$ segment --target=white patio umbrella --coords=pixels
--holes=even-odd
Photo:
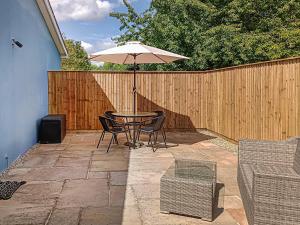
[[[118,64],[134,64],[134,74],[133,95],[133,110],[136,114],[136,66],[137,64],[168,63],[179,60],[188,59],[187,57],[163,50],[145,45],[137,41],[128,42],[124,45],[112,48],[102,51],[91,54],[90,60],[94,61],[107,62]]]

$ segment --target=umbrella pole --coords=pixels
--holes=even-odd
[[[133,111],[135,115],[136,113],[136,56],[135,54],[133,55],[134,59],[134,78],[133,95]],[[133,120],[134,124],[133,129],[134,127],[133,134],[133,143],[135,149],[136,147],[136,127],[135,125],[136,119],[134,116]]]
[[[136,55],[134,55],[134,79],[133,94],[133,98],[134,96],[133,103],[133,110],[135,115],[136,111]]]

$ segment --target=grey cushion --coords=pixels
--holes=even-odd
[[[300,176],[300,139],[298,138],[295,140],[297,141],[297,145],[295,154],[294,159],[293,168]]]

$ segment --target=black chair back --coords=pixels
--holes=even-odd
[[[107,118],[102,116],[99,116],[99,120],[102,126],[104,131],[108,131],[109,133],[110,129],[109,127],[110,121],[109,123],[110,119]]]
[[[104,115],[108,118],[115,119],[115,117],[112,113],[114,112],[112,111],[107,111],[103,113],[105,114]]]
[[[112,111],[106,111],[104,114],[105,117],[110,118],[110,120],[108,120],[109,125],[113,127],[113,126],[117,126],[117,122],[115,121],[116,117],[112,114],[114,112]]]
[[[154,119],[157,121],[155,121],[153,129],[155,130],[153,131],[158,131],[162,129],[165,119],[165,116],[159,116]]]
[[[158,116],[165,116],[165,112],[163,111],[162,111],[156,110],[158,111],[154,111],[157,115]]]
[[[156,124],[159,117],[161,116],[165,116],[165,113],[162,111],[152,111],[155,112],[157,115],[154,117],[153,117],[151,122],[150,125],[155,125]]]

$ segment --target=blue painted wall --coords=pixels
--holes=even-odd
[[[47,70],[60,70],[60,56],[48,30],[45,22],[40,12],[35,0],[5,0],[0,2],[0,171],[6,168],[7,163],[5,158],[7,155],[9,164],[13,161],[20,155],[37,142],[39,120],[48,113],[48,89]],[[12,47],[11,40],[13,37],[23,44],[23,48]]]

